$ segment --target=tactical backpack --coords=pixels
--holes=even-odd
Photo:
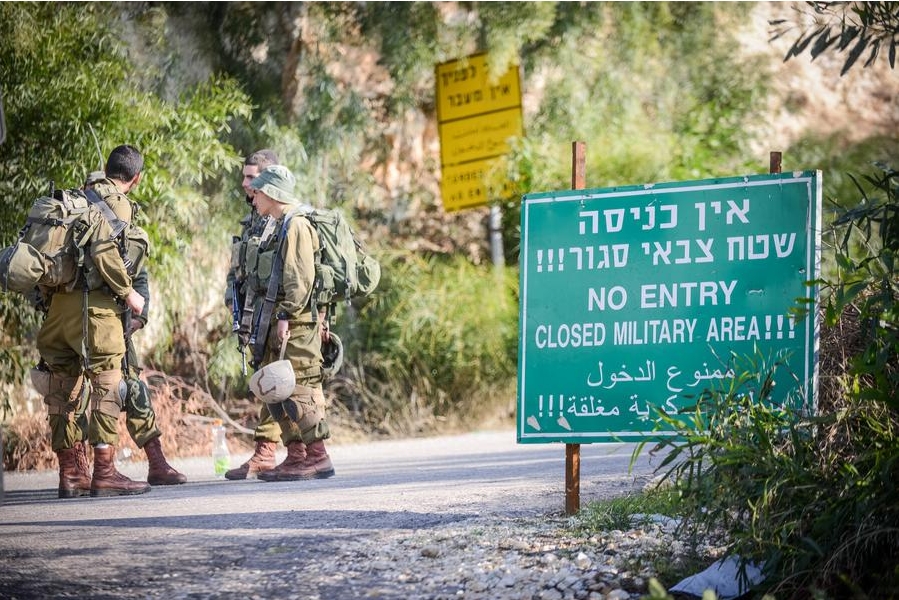
[[[84,265],[85,248],[93,232],[103,219],[109,222],[113,230],[112,238],[118,237],[127,226],[125,222],[118,219],[107,203],[92,190],[84,191],[78,189],[56,190],[51,189],[50,193],[35,200],[28,214],[26,222],[14,244],[0,250],[0,287],[4,291],[11,291],[29,295],[38,287],[57,289],[64,288],[71,290],[78,278],[79,269]]]
[[[320,251],[316,258],[313,292],[313,308],[330,306],[343,299],[348,303],[353,299],[368,296],[375,290],[380,280],[381,270],[378,261],[365,251],[341,212],[335,209],[319,209],[305,206],[299,213],[310,221],[318,234],[320,242]]]
[[[239,335],[249,336],[247,342],[252,350],[254,367],[261,363],[266,347],[269,326],[279,289],[283,263],[281,247],[290,219],[299,216],[307,218],[317,233],[321,247],[315,256],[314,275],[311,303],[313,319],[317,319],[320,309],[324,311],[325,322],[329,322],[337,302],[342,299],[349,303],[352,299],[368,296],[375,290],[380,280],[381,270],[378,261],[366,253],[342,214],[337,210],[320,209],[304,206],[285,217],[281,225],[282,230],[278,237],[279,242],[274,254],[273,265],[270,261],[265,271],[271,274],[259,313],[255,314],[255,300],[244,302]]]

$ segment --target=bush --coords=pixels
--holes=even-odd
[[[510,415],[514,400],[517,353],[517,278],[511,269],[498,270],[474,266],[461,258],[425,258],[410,254],[396,253],[382,256],[383,275],[379,290],[357,314],[348,310],[336,328],[347,346],[348,358],[339,377],[327,387],[358,418],[379,433],[416,433],[452,423],[474,425],[498,412]]]
[[[824,283],[818,405],[814,416],[786,411],[761,401],[749,403],[741,393],[748,386],[764,401],[766,385],[780,365],[762,360],[743,366],[744,373],[729,390],[706,390],[690,420],[681,415],[667,417],[683,435],[685,442],[661,441],[655,450],[668,452],[661,466],[665,479],[676,481],[686,513],[685,529],[709,531],[724,527],[730,538],[728,553],[747,561],[764,561],[767,591],[781,598],[892,597],[899,586],[899,509],[895,501],[899,476],[899,395],[899,288],[894,257],[899,246],[899,174],[885,166],[881,177],[863,177],[868,186],[857,185],[862,201],[852,210],[839,210],[826,239],[834,240],[839,270],[835,281]]]

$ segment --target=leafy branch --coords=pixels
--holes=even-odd
[[[891,2],[807,2],[811,9],[811,24],[803,26],[786,19],[768,21],[773,28],[771,41],[784,37],[799,26],[802,31],[785,56],[785,62],[808,51],[813,59],[826,52],[848,52],[841,71],[841,76],[846,74],[866,51],[870,52],[863,67],[873,65],[882,49],[886,49],[890,66],[895,69],[897,48],[899,44],[899,3]]]

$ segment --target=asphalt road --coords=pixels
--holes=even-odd
[[[331,446],[329,450],[337,473],[332,479],[297,482],[228,481],[214,477],[211,458],[174,459],[170,462],[189,477],[185,485],[155,487],[147,494],[129,497],[57,499],[57,473],[4,473],[4,496],[0,516],[0,598],[249,597],[244,593],[203,594],[204,584],[224,573],[235,578],[261,568],[279,572],[278,553],[289,548],[292,568],[320,552],[387,531],[416,533],[448,524],[484,523],[484,519],[532,518],[565,512],[565,444],[516,444],[514,430],[441,437]],[[629,471],[633,444],[595,444],[581,445],[580,504],[640,489],[654,467],[644,454]],[[145,479],[147,463],[127,463],[119,469],[131,478]],[[249,455],[232,456],[232,467],[242,463]]]

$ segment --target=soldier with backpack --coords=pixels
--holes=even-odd
[[[266,481],[288,481],[330,477],[336,474],[323,442],[331,436],[325,416],[325,400],[322,388],[322,320],[314,308],[313,297],[315,278],[316,256],[320,249],[319,238],[310,220],[301,216],[302,207],[294,194],[295,178],[288,168],[280,165],[266,167],[250,184],[254,205],[259,215],[272,217],[260,235],[251,237],[247,247],[247,282],[245,308],[251,308],[252,322],[249,344],[253,352],[255,391],[281,427],[281,440],[287,448],[287,458],[273,469],[258,473],[257,478]]]
[[[147,250],[146,244],[125,243],[130,234],[133,208],[127,194],[140,182],[144,159],[137,149],[126,144],[115,148],[108,157],[105,169],[106,178],[93,185],[94,195],[114,217],[126,225],[125,230],[117,233],[108,217],[94,219],[84,246],[84,257],[73,284],[61,287],[53,292],[46,317],[37,336],[37,348],[49,371],[46,396],[52,447],[58,456],[60,473],[59,496],[64,498],[83,495],[80,488],[76,444],[81,438],[76,414],[82,402],[87,402],[90,410],[88,439],[93,448],[94,463],[89,494],[93,496],[131,495],[149,492],[149,484],[132,480],[118,472],[115,466],[115,446],[118,442],[117,423],[127,389],[121,367],[126,350],[122,317],[126,310],[138,315],[143,312],[145,298],[134,288],[133,277],[141,271]]]
[[[157,425],[156,414],[150,401],[149,390],[139,378],[141,370],[132,338],[133,334],[144,327],[148,320],[150,301],[148,271],[144,268],[132,279],[132,287],[146,300],[141,314],[131,315],[125,335],[126,355],[123,361],[123,371],[127,388],[123,409],[126,415],[126,428],[135,444],[146,452],[149,467],[147,481],[151,486],[183,484],[188,479],[168,463],[163,451],[160,438],[162,434]],[[80,437],[75,443],[77,476],[73,482],[73,489],[68,491],[72,496],[89,494],[91,483],[91,469],[87,453],[88,421],[87,402],[81,402],[74,416],[80,431]],[[34,293],[29,295],[36,309],[44,311],[45,318],[52,295],[51,290],[36,288]],[[94,184],[101,182],[107,177],[103,171],[95,171],[88,175],[84,189],[93,188]],[[35,384],[40,393],[46,393],[46,364],[42,362],[35,369],[44,381]]]
[[[241,236],[233,238],[231,263],[227,278],[225,305],[232,311],[235,331],[239,330],[243,312],[243,302],[247,277],[246,252],[248,239],[261,234],[269,218],[258,214],[253,205],[253,191],[249,186],[264,168],[279,163],[276,155],[271,149],[261,149],[246,157],[242,171],[242,185],[247,203],[250,207],[250,213],[241,220]],[[254,438],[255,446],[253,455],[238,467],[226,471],[225,476],[227,480],[243,480],[250,476],[276,467],[275,454],[281,430],[278,424],[272,417],[267,405],[263,404],[260,410],[259,421],[254,430]],[[248,344],[248,331],[238,343],[242,349]]]

